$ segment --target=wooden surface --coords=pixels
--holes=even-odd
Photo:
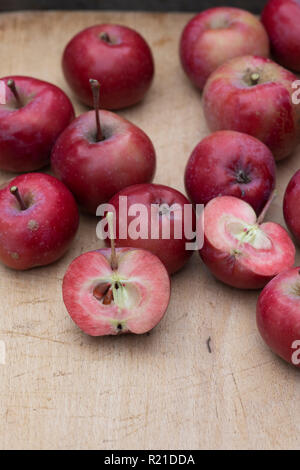
[[[51,449],[150,449],[253,448],[257,449],[300,448],[300,395],[299,371],[287,365],[271,353],[259,337],[254,320],[258,292],[245,292],[229,288],[214,280],[195,253],[185,269],[173,277],[171,302],[166,317],[149,336],[131,336],[91,338],[83,334],[71,321],[62,303],[61,283],[66,267],[73,258],[82,252],[99,247],[95,232],[96,218],[82,217],[80,229],[75,242],[65,258],[51,266],[22,273],[0,267],[0,339],[6,345],[6,365],[0,365],[0,448]],[[1,75],[14,74],[30,75],[53,82],[69,93],[79,113],[85,110],[76,101],[65,83],[60,66],[60,58],[66,41],[82,28],[100,22],[118,22],[138,29],[151,44],[156,64],[156,76],[151,90],[142,104],[121,113],[145,130],[152,139],[158,153],[158,166],[155,181],[183,190],[183,173],[188,156],[198,141],[208,133],[202,114],[200,94],[190,85],[180,68],[177,51],[180,33],[191,14],[150,14],[90,12],[84,13],[34,13],[0,14],[0,53]],[[282,196],[288,180],[299,166],[300,152],[278,166],[278,196],[269,213],[269,219],[283,223]],[[212,355],[207,351],[206,340],[211,335]],[[12,176],[0,172],[0,183]]]

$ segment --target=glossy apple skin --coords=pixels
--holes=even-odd
[[[6,266],[18,270],[24,270],[38,266],[48,265],[59,259],[66,252],[75,236],[79,222],[79,214],[74,198],[68,189],[57,179],[49,175],[38,173],[29,173],[15,178],[0,190],[0,259]],[[29,205],[27,209],[22,211],[17,201],[10,191],[11,186],[17,186],[24,201]]]
[[[286,230],[278,224],[271,222],[265,222],[258,226],[271,242],[270,248],[255,248],[248,243],[241,244],[230,235],[224,246],[224,238],[227,233],[219,229],[217,222],[222,219],[226,221],[229,216],[240,220],[252,226],[257,226],[257,216],[249,204],[237,198],[229,196],[222,196],[211,200],[204,209],[204,243],[199,253],[203,261],[215,277],[227,285],[241,289],[261,289],[275,276],[281,271],[291,268],[295,261],[295,248]],[[230,239],[230,245],[227,244]],[[199,219],[198,223],[202,223]]]
[[[169,303],[170,295],[170,279],[165,268],[158,258],[148,251],[130,248],[116,249],[118,266],[117,270],[113,271],[110,264],[111,256],[111,249],[102,249],[85,253],[76,258],[68,268],[63,281],[63,299],[66,307],[73,321],[87,334],[93,336],[115,335],[127,333],[144,334],[156,326],[165,314]],[[104,305],[94,295],[94,290],[100,282],[112,285],[117,279],[125,289],[128,285],[127,295],[130,300],[130,304],[120,306],[115,300],[108,305]]]
[[[268,59],[251,56],[244,56],[232,60],[220,66],[209,78],[204,89],[203,100],[205,117],[211,131],[224,130],[234,130],[251,135],[259,139],[270,148],[276,160],[280,160],[290,155],[298,144],[300,136],[300,107],[293,103],[292,96],[295,90],[292,86],[293,82],[297,79],[295,75]],[[250,78],[251,73],[260,73],[260,79],[258,85],[251,85]]]
[[[193,253],[191,250],[186,250],[186,243],[191,241],[184,237],[175,240],[174,233],[174,216],[171,217],[170,230],[170,239],[164,239],[162,236],[162,227],[165,216],[159,216],[159,221],[160,233],[157,239],[151,239],[151,204],[167,204],[170,206],[173,204],[179,204],[183,214],[184,204],[191,204],[186,197],[181,193],[173,188],[167,186],[155,184],[139,184],[124,189],[114,196],[109,202],[115,209],[116,217],[116,245],[120,247],[129,246],[149,250],[159,258],[165,266],[169,274],[173,274],[185,265]],[[135,216],[128,215],[128,211],[133,204],[143,204],[147,210],[147,218],[144,224],[148,223],[148,232],[147,239],[136,239],[131,238],[126,228],[126,239],[120,239],[119,226],[127,218],[127,228],[135,218]],[[127,197],[127,214],[123,211],[120,211],[120,197]],[[191,227],[194,228],[195,221],[193,211],[192,216]],[[184,221],[182,217],[182,232],[184,235]]]
[[[93,100],[89,82],[90,78],[98,80],[101,86],[100,107],[104,109],[114,110],[124,108],[135,104],[142,100],[151,85],[154,73],[154,64],[151,51],[148,45],[139,33],[127,27],[113,24],[102,24],[90,27],[77,34],[67,45],[64,52],[62,61],[63,71],[68,84],[79,99],[88,106],[93,107]],[[108,43],[99,37],[101,33],[107,33],[114,43]]]
[[[260,333],[265,342],[272,350],[275,353],[288,362],[300,368],[300,270],[300,266],[292,269],[284,271],[277,276],[263,289],[258,300],[257,307],[257,325]],[[298,354],[296,347],[292,347],[295,341],[299,342],[298,345]],[[295,354],[298,364],[293,361],[293,356]]]
[[[97,207],[101,204],[108,201],[112,196],[125,187],[133,184],[151,182],[155,174],[156,162],[155,151],[151,141],[141,129],[116,114],[102,110],[100,114],[101,126],[105,139],[99,142],[95,140],[96,135],[95,112],[91,111],[83,114],[74,120],[62,134],[57,141],[52,153],[51,160],[53,170],[55,174],[71,191],[83,209],[95,215]]]
[[[300,197],[300,171],[299,169],[291,179],[286,189],[284,197],[283,208],[284,215],[285,221],[289,229],[295,238],[298,244],[300,244],[300,203],[299,205]]]
[[[29,77],[17,76],[10,76],[0,79],[6,83],[9,79],[13,79],[19,94],[26,104],[20,108],[16,108],[16,101],[10,89],[6,85],[6,104],[0,104],[0,169],[13,172],[28,172],[42,168],[49,163],[51,150],[58,136],[74,118],[74,109],[68,97],[61,89],[50,83]]]
[[[269,53],[269,41],[268,36],[261,22],[252,14],[242,9],[226,7],[217,7],[203,11],[190,20],[186,26],[182,34],[180,44],[180,56],[182,65],[187,75],[190,79],[199,89],[203,88],[206,81],[209,76],[218,66],[235,57],[250,54],[264,57],[268,57]]]
[[[206,204],[215,197],[225,195],[238,197],[251,205],[258,216],[261,212],[275,187],[276,175],[276,167],[274,158],[270,150],[262,143],[254,137],[234,131],[218,131],[203,139],[194,149],[187,164],[185,172],[185,185],[188,196],[194,204]]]
[[[270,0],[265,7],[262,14],[262,21],[266,29],[270,39],[272,52],[276,60],[284,66],[290,69],[300,72],[300,43],[299,39],[300,35],[300,4],[299,0]]]

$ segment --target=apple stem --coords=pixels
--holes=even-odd
[[[116,270],[118,269],[118,265],[116,252],[114,235],[113,220],[113,214],[112,212],[108,212],[106,216],[108,223],[109,235],[111,246],[111,266],[112,270]]]
[[[250,77],[251,83],[253,85],[257,85],[260,78],[260,77],[259,73],[255,72],[253,73],[252,73]]]
[[[27,208],[27,207],[23,199],[20,194],[17,186],[12,186],[10,189],[11,194],[14,195],[18,202],[20,206],[22,211],[26,210]]]
[[[20,97],[16,87],[15,83],[13,79],[9,79],[7,82],[7,85],[10,89],[14,96],[18,106],[19,107],[21,108],[23,105],[23,104]]]
[[[270,206],[277,195],[277,193],[275,189],[271,194],[268,200],[259,216],[257,220],[257,224],[259,225],[263,223],[265,217],[268,210],[269,210]]]
[[[102,131],[100,121],[99,101],[100,93],[100,85],[98,81],[94,79],[90,79],[89,81],[91,86],[93,96],[93,100],[95,112],[96,120],[96,127],[97,131],[96,134],[96,138],[97,142],[103,141],[104,137]]]

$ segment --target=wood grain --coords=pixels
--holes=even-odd
[[[258,293],[234,290],[214,280],[195,253],[187,267],[174,277],[171,303],[164,321],[148,336],[130,336],[92,339],[81,333],[71,321],[62,303],[61,283],[66,267],[73,258],[83,252],[100,246],[95,234],[96,218],[83,216],[76,242],[65,258],[50,267],[18,273],[0,266],[0,340],[6,344],[6,364],[0,366],[0,449],[7,449],[230,449],[285,449],[299,448],[300,438],[299,371],[287,365],[270,352],[259,337],[255,322],[255,310]],[[100,22],[117,22],[133,27],[142,33],[152,46],[156,64],[156,76],[153,86],[143,103],[121,113],[143,129],[152,138],[158,154],[158,167],[155,181],[183,190],[183,172],[189,154],[201,138],[208,134],[201,108],[201,96],[190,84],[180,68],[177,50],[181,30],[191,14],[165,14],[90,12],[28,12],[0,15],[0,53],[1,75],[24,74],[50,81],[62,87],[72,98],[78,114],[85,110],[76,101],[65,83],[60,66],[60,58],[67,40],[82,28]],[[269,213],[271,220],[283,223],[282,210],[282,196],[287,182],[299,165],[300,151],[278,166],[278,196]],[[0,183],[10,178],[10,174],[0,173]],[[206,342],[210,335],[212,351],[209,355]]]

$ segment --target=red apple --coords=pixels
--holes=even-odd
[[[258,215],[263,209],[275,187],[276,171],[274,158],[270,150],[262,143],[254,137],[234,131],[218,131],[203,139],[194,149],[187,164],[185,172],[185,185],[188,196],[195,204],[206,204],[212,199],[218,196],[227,195],[238,197],[249,203]]]
[[[222,65],[209,77],[204,90],[204,111],[207,122],[212,131],[229,129],[247,133],[259,139],[268,146],[277,160],[283,159],[292,153],[299,141],[300,135],[300,107],[293,103],[292,96],[294,92],[292,85],[296,79],[295,75],[268,59],[251,56],[244,56],[232,60]]]
[[[100,24],[86,29],[77,34],[67,45],[64,52],[62,62],[65,77],[69,85],[80,100],[88,106],[93,106],[93,99],[89,83],[91,77],[101,82],[101,107],[105,109],[120,109],[140,102],[151,85],[154,73],[154,65],[151,50],[146,42],[139,33],[127,27],[113,24]]]
[[[170,280],[166,269],[156,256],[145,250],[130,248],[115,249],[113,240],[111,248],[88,252],[76,258],[69,267],[63,281],[63,298],[67,309],[74,322],[86,333],[92,336],[113,335],[130,332],[138,334],[142,334],[147,332],[157,325],[164,315],[170,299]]]
[[[23,270],[38,266],[48,265],[63,256],[75,236],[79,222],[78,210],[74,198],[68,189],[57,179],[49,175],[37,173],[29,173],[17,177],[0,189],[0,260],[9,267],[19,270]]]
[[[238,56],[251,54],[266,57],[269,55],[269,41],[268,36],[261,22],[252,14],[242,9],[227,7],[218,7],[203,11],[190,20],[183,31],[180,43],[180,55],[182,65],[186,73],[191,80],[198,88],[202,89],[209,75],[220,65],[228,60]]]
[[[257,309],[257,323],[260,334],[266,343],[275,353],[288,362],[300,368],[300,266],[283,272],[277,276],[263,289],[258,300]]]
[[[114,196],[108,203],[115,209],[116,219],[116,243],[118,247],[124,247],[129,246],[148,250],[155,254],[163,262],[170,275],[182,268],[189,259],[193,252],[186,249],[186,243],[192,241],[185,236],[187,231],[191,233],[194,227],[195,220],[193,210],[187,198],[177,190],[167,186],[155,184],[139,184],[124,189]],[[131,236],[130,226],[132,223],[134,229],[136,216],[140,222],[137,228],[139,238],[136,237],[134,231]],[[141,211],[138,215],[132,213],[134,205],[141,205]],[[184,218],[185,209],[189,206],[191,211],[186,213],[186,218]],[[179,227],[178,234],[178,239],[176,233],[177,227]],[[168,227],[171,229],[168,234]]]
[[[0,169],[13,172],[26,172],[40,169],[49,163],[51,150],[57,138],[74,117],[74,109],[69,99],[63,91],[54,85],[31,77],[11,76],[0,79],[6,84],[6,104],[0,104]]]
[[[143,131],[133,124],[118,115],[108,111],[99,111],[96,106],[96,113],[92,111],[83,114],[77,118],[66,128],[57,141],[52,153],[51,162],[55,174],[72,192],[81,206],[87,211],[95,215],[97,207],[108,200],[116,193],[127,186],[138,183],[144,183],[152,181],[155,172],[156,162],[155,151],[151,141]],[[97,92],[97,82],[91,81]],[[97,104],[99,98],[95,94],[95,103]]]
[[[287,232],[278,224],[271,222],[262,223],[263,218],[270,203],[271,198],[258,219],[250,205],[240,199],[230,196],[222,196],[211,200],[204,209],[204,245],[200,252],[201,258],[216,278],[231,286],[244,289],[255,289],[262,288],[269,281],[280,272],[293,266],[295,259],[295,248]]]
[[[290,181],[288,185],[285,193],[283,206],[284,216],[287,225],[289,229],[294,236],[299,245],[300,243],[300,207],[299,203],[300,199],[300,169],[295,174]]]
[[[279,63],[286,67],[294,70],[300,72],[300,0],[269,0],[262,13],[262,21],[268,33],[271,43],[272,52]]]

